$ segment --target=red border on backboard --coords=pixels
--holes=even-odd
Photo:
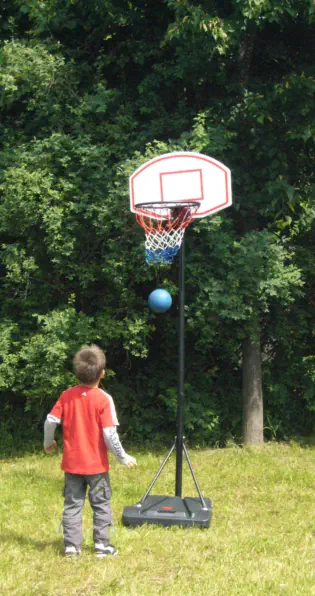
[[[163,176],[180,174],[191,173],[199,172],[200,177],[201,197],[189,198],[189,201],[202,201],[204,200],[203,189],[202,170],[197,168],[195,169],[186,170],[182,170],[167,172],[160,172],[159,176],[160,178],[161,201],[164,202],[163,189],[162,178]]]
[[[134,197],[134,181],[144,170],[161,161],[177,158],[193,158],[204,161],[218,168],[223,171],[225,179],[225,189],[226,197],[224,202],[214,207],[203,212],[199,212],[192,217],[198,218],[219,210],[225,206],[229,205],[230,188],[229,181],[229,169],[212,158],[200,154],[188,152],[177,152],[179,153],[167,154],[160,157],[154,158],[148,162],[147,162],[134,173],[130,178],[131,202],[132,208],[135,213],[139,213],[144,215],[148,215],[148,212],[137,208]],[[162,173],[164,175],[174,173],[185,172],[185,170],[169,172]],[[161,186],[161,172],[160,175],[160,184]],[[191,200],[201,200],[196,198]],[[194,170],[186,170],[190,172]],[[204,201],[204,194],[203,199]]]

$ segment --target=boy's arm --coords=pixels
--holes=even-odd
[[[57,417],[51,414],[48,414],[44,426],[44,450],[49,453],[51,451],[55,448],[56,444],[54,440],[55,432],[57,425],[61,423],[61,420]]]
[[[117,431],[116,426],[111,426],[109,427],[103,428],[103,435],[105,443],[107,447],[121,464],[125,464],[129,468],[137,466],[136,459],[128,455],[124,450],[121,444]]]
[[[105,444],[115,457],[121,464],[125,464],[129,468],[136,467],[136,460],[125,452],[120,442],[116,427],[119,423],[117,417],[114,403],[112,397],[108,394],[101,390],[102,392],[102,399],[99,412],[101,427],[103,430],[103,436]]]

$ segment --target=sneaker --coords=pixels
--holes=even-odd
[[[81,550],[76,548],[77,547],[71,546],[66,546],[65,549],[65,557],[74,557],[81,554]]]
[[[104,544],[100,543],[95,543],[95,554],[97,558],[103,558],[110,555],[112,556],[116,556],[118,555],[118,551],[114,546],[110,545],[105,546]]]

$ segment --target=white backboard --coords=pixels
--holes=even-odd
[[[130,208],[132,212],[137,213],[148,214],[148,210],[142,211],[140,205],[144,203],[154,203],[192,201],[201,203],[193,218],[200,218],[218,212],[232,204],[231,181],[231,172],[225,165],[211,157],[193,152],[173,152],[156,157],[139,167],[130,178]]]

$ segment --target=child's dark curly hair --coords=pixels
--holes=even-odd
[[[96,345],[92,344],[92,345],[83,346],[76,354],[73,361],[74,372],[81,384],[92,384],[98,381],[106,365],[106,357],[102,350]]]

